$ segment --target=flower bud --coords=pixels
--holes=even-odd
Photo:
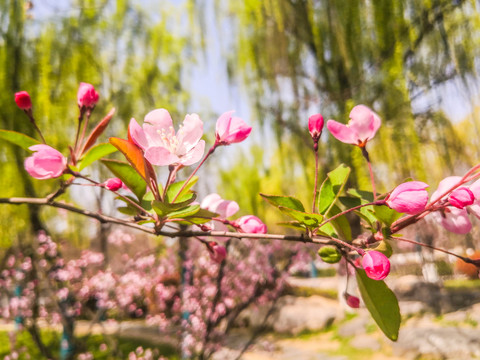
[[[210,256],[213,261],[217,263],[220,263],[226,258],[227,254],[226,248],[220,245],[219,245],[215,242],[210,242],[209,244],[210,252]]]
[[[118,178],[111,178],[106,181],[105,180],[104,187],[107,189],[112,191],[116,191],[120,189],[123,185],[122,181]]]
[[[428,194],[425,189],[430,185],[419,181],[412,181],[401,184],[395,188],[386,200],[386,204],[391,208],[401,213],[406,213],[412,215],[422,212],[425,208],[428,201]]]
[[[15,101],[18,107],[23,110],[27,110],[31,109],[32,105],[31,99],[29,94],[25,91],[21,91],[16,93],[15,94]]]
[[[314,142],[318,142],[319,139],[322,133],[322,131],[324,124],[324,120],[322,115],[320,114],[316,114],[311,116],[310,116],[308,120],[308,128]]]
[[[241,232],[246,233],[253,233],[264,234],[267,232],[267,228],[265,224],[257,217],[252,215],[248,215],[240,218],[235,221],[234,224],[236,226],[240,229]]]
[[[248,125],[240,118],[236,117],[232,117],[233,111],[229,111],[222,114],[218,119],[216,125],[216,145],[229,145],[233,143],[241,142],[247,138],[253,128]]]
[[[471,205],[472,205],[475,199],[474,195],[471,190],[466,187],[461,187],[456,189],[449,195],[448,200],[449,204],[457,208],[462,209],[466,206]]]
[[[360,300],[358,297],[351,295],[347,293],[344,293],[344,297],[348,306],[352,308],[359,308],[360,304]]]
[[[94,86],[90,84],[81,82],[77,93],[77,101],[79,108],[83,107],[92,109],[95,106],[99,99],[99,95],[95,90]]]
[[[362,260],[362,265],[368,277],[374,280],[382,280],[387,277],[390,271],[390,263],[387,257],[381,253],[377,251],[372,250],[365,253]]]
[[[29,147],[30,150],[34,151],[33,155],[25,159],[24,166],[27,172],[33,177],[39,179],[46,179],[55,178],[61,176],[67,165],[67,159],[57,150],[45,144],[40,144]]]

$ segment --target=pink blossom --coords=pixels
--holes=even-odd
[[[264,234],[267,232],[267,228],[265,224],[257,217],[252,215],[248,215],[240,218],[235,221],[235,225],[239,227],[241,232],[248,233],[253,233]]]
[[[111,178],[104,182],[104,187],[109,190],[112,191],[116,191],[123,187],[123,182],[118,178]]]
[[[390,271],[390,263],[387,257],[383,254],[377,251],[372,250],[365,253],[362,260],[362,265],[368,277],[374,280],[381,280],[387,277]]]
[[[227,254],[226,248],[214,242],[209,243],[211,251],[210,256],[213,261],[217,263],[220,263],[226,258]]]
[[[174,164],[180,164],[186,166],[191,165],[199,161],[202,157],[204,152],[205,142],[201,138],[203,134],[203,123],[197,114],[186,115],[183,123],[180,127],[177,133],[175,133],[172,120],[167,110],[163,109],[157,109],[150,112],[145,116],[143,128],[137,123],[135,119],[131,119],[129,126],[129,135],[134,143],[144,150],[146,159],[154,165],[163,166]]]
[[[232,117],[233,111],[229,111],[222,114],[218,119],[216,125],[216,138],[215,145],[229,145],[233,143],[241,142],[247,138],[251,132],[252,128],[244,122],[241,118],[237,117]]]
[[[310,116],[308,120],[308,128],[313,140],[317,143],[321,135],[324,124],[324,119],[322,115],[320,114],[316,114],[311,116]]]
[[[352,308],[359,308],[360,304],[360,300],[358,297],[351,295],[347,293],[344,293],[344,297],[348,306]]]
[[[67,165],[67,160],[60,152],[49,146],[44,144],[37,144],[28,148],[36,153],[26,159],[25,158],[24,166],[27,172],[33,177],[39,179],[49,179],[61,176]]]
[[[438,211],[434,212],[430,215],[448,231],[458,234],[466,234],[470,232],[472,228],[472,225],[469,219],[467,209],[460,209],[452,206],[448,206]],[[452,176],[444,179],[440,182],[436,191],[432,194],[431,199],[432,202],[438,199],[443,194],[460,182],[462,178],[458,176]]]
[[[232,216],[239,210],[239,206],[235,201],[225,200],[221,198],[221,196],[215,193],[213,193],[206,196],[203,200],[200,207],[217,214],[219,219],[225,219]],[[211,230],[220,231],[228,231],[228,227],[223,222],[215,220],[209,223]]]
[[[419,181],[412,181],[401,184],[395,188],[386,200],[386,204],[391,208],[401,213],[405,213],[413,215],[422,212],[425,208],[428,201],[428,194],[425,189],[430,185]]]
[[[473,203],[469,208],[470,212],[473,213],[476,217],[480,219],[480,179],[476,181],[469,187],[469,189],[472,193],[473,194],[475,199]]]
[[[381,120],[378,115],[365,105],[356,105],[349,114],[350,119],[349,123],[346,125],[330,119],[327,123],[327,127],[334,137],[345,143],[356,145],[364,147],[368,141],[372,139],[381,125]]]
[[[99,95],[95,90],[94,86],[88,83],[85,83],[81,82],[77,93],[77,101],[79,108],[85,107],[86,108],[90,108],[90,109],[94,108],[99,99]]]
[[[448,200],[449,204],[457,208],[462,209],[469,205],[473,204],[475,199],[474,195],[471,190],[466,187],[460,187],[456,189],[449,195]]]
[[[29,94],[25,91],[21,91],[16,93],[15,94],[15,101],[18,107],[23,110],[27,110],[31,109],[32,105],[31,99]]]

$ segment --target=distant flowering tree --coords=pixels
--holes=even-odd
[[[340,141],[360,147],[369,169],[372,192],[345,188],[351,169],[342,164],[328,174],[319,187],[319,154],[317,150],[325,121],[320,113],[308,118],[308,130],[312,136],[315,164],[312,210],[308,212],[303,203],[292,196],[259,194],[291,220],[281,224],[297,230],[295,235],[269,234],[263,221],[252,214],[232,219],[240,208],[235,201],[222,199],[219,194],[210,194],[199,203],[193,187],[198,179],[196,172],[219,147],[244,141],[253,129],[230,111],[221,115],[216,122],[215,142],[205,154],[202,119],[196,114],[187,115],[176,133],[168,110],[156,109],[146,115],[142,127],[132,118],[125,138],[110,137],[109,142],[95,145],[114,115],[114,109],[92,129],[88,129],[88,123],[99,97],[92,84],[81,83],[77,96],[79,111],[77,133],[68,157],[46,144],[33,116],[31,100],[25,92],[16,95],[16,103],[28,116],[44,144],[23,134],[0,129],[2,138],[33,152],[25,161],[25,169],[36,179],[59,178],[60,188],[43,198],[0,198],[0,204],[28,204],[56,207],[94,218],[101,222],[132,228],[149,234],[179,239],[178,256],[125,258],[127,269],[121,274],[100,266],[104,261],[100,254],[86,253],[79,259],[66,262],[59,256],[51,239],[39,241],[37,253],[48,258],[30,260],[19,265],[32,281],[23,285],[25,294],[3,311],[6,316],[17,315],[37,319],[40,311],[27,311],[38,299],[37,268],[49,268],[47,278],[56,288],[52,303],[58,305],[58,309],[44,312],[62,319],[66,340],[71,338],[74,320],[90,301],[97,310],[122,312],[146,317],[162,326],[179,325],[183,357],[209,358],[221,343],[222,335],[231,328],[239,313],[254,302],[261,303],[279,296],[289,270],[308,254],[308,243],[319,247],[318,256],[330,264],[344,261],[348,276],[356,276],[363,301],[382,331],[392,340],[397,340],[400,323],[400,311],[396,297],[383,281],[390,271],[391,242],[406,242],[428,247],[450,254],[478,267],[480,262],[397,235],[402,230],[430,215],[449,231],[462,234],[472,230],[468,212],[480,217],[480,165],[475,166],[464,175],[444,179],[429,199],[426,183],[419,181],[406,182],[383,194],[376,192],[374,173],[367,146],[381,126],[380,117],[364,104],[353,107],[348,125],[331,120],[326,123],[330,133]],[[129,217],[114,217],[82,209],[57,200],[71,185],[86,185],[79,180],[114,193],[123,205],[118,209]],[[99,160],[114,174],[115,178],[96,180],[84,174],[84,169]],[[360,217],[365,233],[354,239],[347,216],[351,213]],[[15,279],[22,280],[22,273],[10,270],[3,274],[8,289]],[[156,166],[162,166],[169,171],[164,184],[159,183]],[[361,300],[345,291],[346,303],[356,309]],[[181,182],[177,179],[181,170],[196,164],[195,168]],[[105,158],[116,151],[122,153],[126,162]],[[295,243],[294,251],[280,247],[286,240]],[[286,254],[287,261],[278,258],[279,254]]]

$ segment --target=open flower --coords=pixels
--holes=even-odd
[[[378,115],[365,105],[356,105],[349,114],[350,119],[349,123],[346,125],[330,119],[327,123],[327,127],[334,137],[345,143],[356,145],[360,147],[365,147],[367,142],[373,138],[381,124],[381,120]]]
[[[150,112],[145,116],[143,127],[142,129],[135,119],[131,119],[129,126],[129,136],[135,144],[144,150],[146,159],[154,165],[165,166],[175,164],[180,164],[186,166],[192,165],[200,160],[204,154],[205,142],[201,138],[203,134],[203,123],[197,114],[186,115],[184,120],[177,133],[175,133],[171,117],[167,110],[163,109],[157,109]]]
[[[29,147],[30,150],[35,151],[33,155],[25,159],[24,166],[27,172],[33,177],[39,179],[49,179],[61,176],[67,165],[67,159],[57,150],[45,144],[39,144]]]
[[[448,231],[458,234],[466,234],[470,232],[472,228],[472,225],[468,216],[468,211],[464,208],[459,208],[452,206],[448,206],[440,210],[432,213],[432,217],[444,227]],[[437,200],[443,194],[462,180],[462,178],[458,176],[452,176],[444,179],[440,182],[438,187],[431,197],[431,201]]]
[[[246,139],[249,135],[252,129],[249,125],[244,122],[241,118],[232,116],[234,111],[229,111],[222,114],[218,119],[216,125],[216,138],[215,145],[229,145],[233,143],[241,142]]]
[[[395,188],[386,200],[386,204],[391,208],[401,213],[406,213],[412,215],[422,212],[425,208],[428,201],[428,194],[425,189],[430,185],[419,181],[412,181],[401,184]]]
[[[368,277],[374,280],[382,280],[387,277],[390,271],[390,263],[388,258],[383,254],[375,250],[371,250],[366,252],[363,256],[362,261],[362,265]]]

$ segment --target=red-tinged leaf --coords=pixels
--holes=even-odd
[[[98,138],[104,131],[108,125],[113,116],[115,112],[115,108],[112,108],[108,114],[104,117],[92,131],[88,137],[82,150],[81,154],[83,154],[91,147],[92,147]]]
[[[125,156],[128,161],[137,172],[145,181],[147,185],[150,185],[150,171],[148,171],[148,166],[141,149],[133,143],[123,139],[112,137],[108,141],[119,150]]]

